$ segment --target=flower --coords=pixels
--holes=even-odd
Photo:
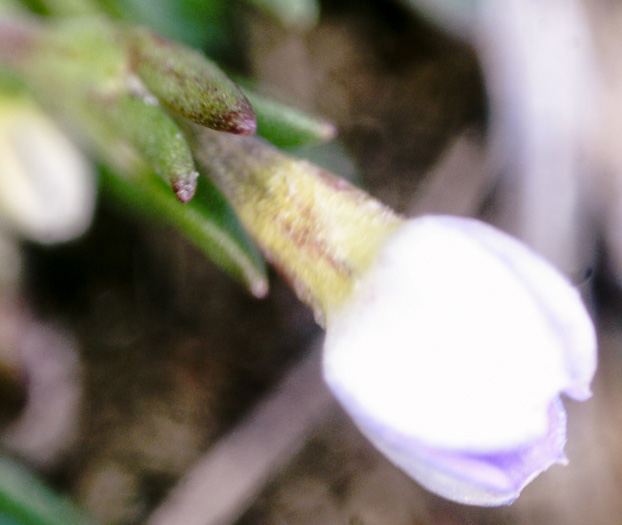
[[[43,244],[50,244],[67,241],[82,235],[91,223],[95,205],[96,182],[92,167],[74,144],[29,99],[4,96],[0,98],[0,223],[13,233]]]
[[[406,220],[359,189],[313,165],[284,155],[258,139],[200,130],[193,142],[198,163],[229,199],[245,227],[269,259],[291,283],[298,296],[312,308],[319,323],[326,327],[323,367],[326,382],[365,435],[387,457],[425,487],[451,500],[478,505],[500,505],[513,501],[527,483],[554,463],[565,463],[566,415],[560,400],[561,392],[577,400],[588,399],[596,362],[595,329],[578,293],[553,266],[517,240],[478,220],[445,216],[432,216]]]
[[[596,367],[596,344],[594,327],[577,291],[549,264],[517,240],[477,220],[445,216],[430,216],[408,220],[390,236],[372,267],[356,286],[350,303],[328,318],[323,367],[327,383],[366,437],[395,464],[428,489],[444,497],[463,503],[486,506],[511,503],[531,480],[554,463],[565,463],[566,415],[560,399],[561,392],[580,401],[590,397],[590,383]]]

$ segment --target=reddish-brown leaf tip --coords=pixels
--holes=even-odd
[[[179,178],[173,182],[172,187],[175,194],[178,200],[184,204],[190,201],[193,197],[196,191],[198,174],[199,173],[193,172],[191,178]]]

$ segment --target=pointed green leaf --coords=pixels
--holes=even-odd
[[[294,108],[258,94],[249,89],[243,88],[244,93],[255,109],[257,121],[257,134],[279,147],[287,148],[324,143],[334,138],[338,132],[335,125],[327,121],[307,114]]]
[[[150,92],[172,111],[197,123],[219,131],[224,131],[240,134],[253,134],[256,129],[255,115],[252,107],[240,89],[212,62],[201,53],[188,47],[169,41],[146,29],[129,28],[124,33],[132,58],[132,64],[136,72]]]
[[[145,96],[124,93],[117,96],[93,99],[93,109],[99,111],[101,118],[107,120],[120,137],[124,138],[140,153],[144,160],[155,172],[172,187],[178,199],[185,203],[191,200],[195,193],[198,178],[191,152],[181,131],[174,122],[155,101],[151,101]]]

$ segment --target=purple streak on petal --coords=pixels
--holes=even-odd
[[[528,483],[555,463],[565,464],[567,460],[563,451],[566,439],[566,414],[560,399],[554,399],[549,408],[549,432],[540,439],[515,450],[491,452],[487,454],[436,448],[422,443],[411,436],[404,436],[373,421],[351,412],[358,426],[373,444],[396,465],[429,490],[449,499],[466,504],[485,506],[503,505],[512,503]]]
[[[551,405],[549,411],[549,429],[547,434],[537,441],[515,450],[487,454],[449,453],[441,451],[430,452],[440,465],[444,465],[455,473],[466,475],[475,482],[479,482],[489,486],[490,490],[498,490],[518,495],[523,488],[539,474],[545,471],[553,464],[567,462],[563,449],[566,441],[566,414],[560,400],[556,399]],[[489,479],[479,474],[486,474],[486,469],[496,469],[503,474],[506,484],[495,486],[493,482],[494,478]],[[480,472],[479,467],[485,467]]]

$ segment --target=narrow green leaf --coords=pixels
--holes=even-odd
[[[164,180],[168,182],[181,202],[186,203],[191,200],[196,191],[198,174],[195,169],[191,152],[181,131],[174,122],[162,109],[159,105],[140,95],[122,93],[117,96],[93,98],[93,109],[99,111],[101,118],[107,121],[119,136],[127,140],[141,155],[146,163]]]
[[[14,523],[18,525],[87,525],[96,523],[65,499],[55,493],[33,474],[15,462],[5,457],[0,457],[0,522],[4,524],[4,516],[8,517]]]
[[[170,224],[175,227],[219,266],[235,279],[244,283],[254,296],[261,297],[267,295],[268,285],[265,263],[258,250],[240,225],[236,216],[225,199],[208,178],[201,175],[195,196],[188,204],[182,204],[174,198],[160,179],[149,174],[131,178],[120,176],[107,169],[102,169],[102,190],[116,199],[126,203],[131,211]]]
[[[136,72],[150,92],[156,96],[162,104],[174,112],[197,123],[216,130],[242,134],[253,134],[256,129],[255,115],[252,107],[240,89],[212,62],[201,53],[188,47],[169,41],[146,29],[128,28],[124,33],[132,58],[132,64]]]
[[[243,88],[244,93],[253,106],[256,114],[257,122],[257,134],[279,147],[287,148],[324,143],[334,138],[338,132],[335,125],[327,121],[307,114],[294,108],[258,94],[248,89]]]

